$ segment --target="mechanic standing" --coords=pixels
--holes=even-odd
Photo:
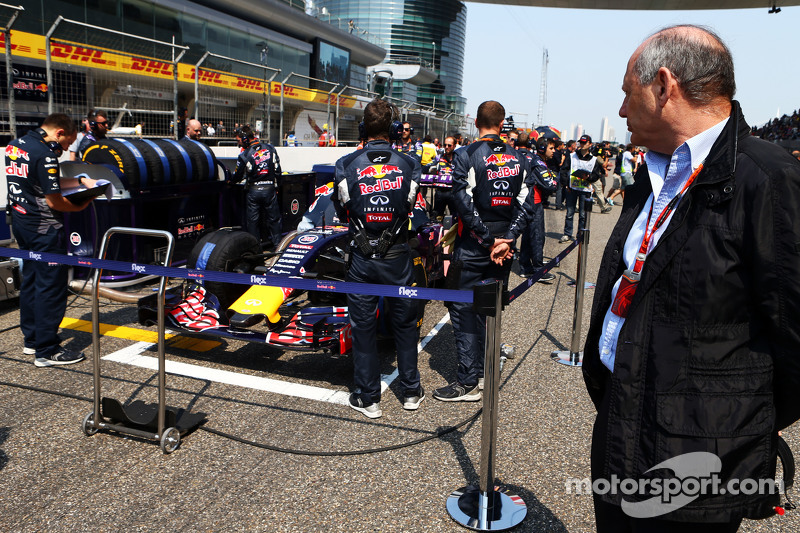
[[[525,182],[528,169],[527,158],[503,141],[500,134],[505,115],[505,108],[497,101],[486,101],[479,106],[475,123],[480,137],[475,142],[456,150],[453,177],[453,202],[459,217],[451,264],[448,276],[458,276],[458,289],[471,289],[484,280],[499,280],[506,284],[511,266],[512,246],[527,225],[532,213],[532,197]],[[435,390],[432,396],[441,401],[476,401],[482,398],[480,387],[483,379],[485,339],[485,318],[472,310],[471,304],[452,302],[449,306],[458,357],[457,379],[453,383]]]
[[[543,250],[545,239],[544,207],[542,202],[546,195],[555,192],[559,184],[558,175],[549,169],[545,161],[553,156],[555,148],[555,141],[551,138],[547,138],[543,136],[536,141],[536,152],[529,152],[526,148],[529,143],[527,133],[522,132],[517,140],[518,151],[527,157],[530,165],[530,172],[527,178],[528,188],[533,190],[533,214],[530,222],[523,234],[520,245],[519,263],[521,276],[527,278],[534,276],[537,270],[543,266]],[[544,283],[551,283],[556,279],[554,274],[547,272],[542,275],[538,281]]]
[[[66,255],[67,247],[62,213],[82,210],[89,205],[89,201],[75,205],[61,195],[61,187],[95,186],[96,181],[88,178],[70,178],[60,179],[58,158],[77,138],[77,130],[71,118],[64,114],[54,114],[47,117],[40,128],[28,132],[25,136],[11,141],[5,151],[8,192],[8,203],[14,234],[20,249],[35,252],[46,252]],[[24,355],[35,355],[34,364],[39,367],[77,363],[84,359],[84,354],[61,347],[58,329],[66,309],[68,268],[64,265],[31,260],[24,262],[23,277],[20,292],[20,327],[24,336]]]
[[[338,160],[335,169],[335,189],[333,200],[340,220],[349,220],[350,243],[350,260],[345,281],[390,285],[409,286],[414,284],[413,266],[408,241],[409,214],[416,200],[421,174],[421,165],[415,157],[397,152],[388,141],[399,138],[403,126],[393,118],[398,115],[396,108],[386,101],[375,99],[366,106],[363,117],[363,134],[368,142],[363,148]],[[350,396],[349,405],[371,419],[382,416],[380,405],[381,394],[380,363],[376,339],[378,296],[358,294],[347,294],[352,331],[352,345],[355,392]],[[425,396],[418,369],[418,332],[416,322],[417,300],[406,298],[388,298],[397,353],[397,362],[404,409],[416,411]],[[404,296],[404,289],[398,289],[397,295]]]
[[[277,194],[281,172],[279,157],[274,147],[266,142],[256,140],[252,128],[246,125],[236,131],[237,142],[242,150],[238,156],[236,168],[231,181],[236,184],[246,177],[246,230],[264,244],[267,236],[271,241],[272,247],[276,247],[281,241],[281,217]],[[263,231],[264,221],[268,227],[268,235]]]
[[[83,154],[90,145],[103,139],[105,139],[109,128],[108,120],[106,114],[102,111],[98,111],[89,114],[88,119],[88,125],[89,129],[85,134],[78,147],[78,159],[82,160]]]

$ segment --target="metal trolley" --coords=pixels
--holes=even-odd
[[[158,441],[162,450],[166,454],[172,453],[179,447],[182,436],[205,420],[204,413],[189,413],[166,405],[165,338],[165,292],[167,281],[166,275],[161,277],[158,290],[158,321],[157,325],[158,347],[158,405],[137,401],[125,407],[118,400],[106,397],[101,398],[100,342],[99,323],[99,287],[102,268],[94,271],[92,307],[93,371],[94,396],[93,410],[86,415],[82,423],[82,429],[87,436],[93,435],[101,429],[108,430]],[[174,236],[166,231],[119,227],[111,227],[104,235],[98,257],[105,260],[108,242],[113,235],[118,234],[148,237],[162,237],[167,240],[167,249],[164,259],[164,267],[171,264],[174,248]]]

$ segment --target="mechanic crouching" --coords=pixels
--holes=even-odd
[[[413,265],[408,242],[409,215],[415,202],[421,175],[421,167],[417,158],[394,151],[388,141],[399,138],[403,127],[396,119],[398,112],[392,104],[376,98],[365,107],[360,135],[368,139],[364,148],[339,159],[335,167],[335,188],[333,199],[340,221],[349,220],[350,246],[350,260],[345,281],[400,286],[414,285]],[[349,406],[370,418],[381,417],[380,401],[381,395],[380,362],[376,339],[378,296],[348,293],[349,314],[352,327],[352,345],[355,391],[349,398]],[[403,393],[403,408],[416,411],[424,397],[418,366],[416,315],[417,302],[409,298],[387,298],[396,347],[400,386]]]
[[[277,196],[278,181],[282,172],[277,152],[272,145],[255,139],[255,134],[251,128],[245,125],[236,132],[237,141],[242,150],[238,157],[235,171],[231,181],[236,184],[246,177],[246,231],[258,238],[263,245],[267,236],[263,230],[266,223],[272,247],[277,247],[281,239],[281,222],[280,209]]]

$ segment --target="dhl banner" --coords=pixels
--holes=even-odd
[[[171,62],[145,57],[140,57],[123,54],[113,50],[62,41],[51,40],[51,58],[54,63],[62,63],[169,80],[173,80],[173,66]],[[363,108],[365,103],[347,95],[337,98],[335,94],[288,85],[272,82],[271,87],[271,95],[280,97],[282,90],[285,98],[303,101],[334,105],[349,108],[358,107]],[[224,88],[262,95],[265,88],[263,80],[201,68],[199,84],[204,86]],[[46,61],[46,41],[43,35],[11,30],[12,55]],[[178,63],[178,81],[194,83],[196,69],[194,65]],[[0,51],[5,52],[5,36],[0,32]]]

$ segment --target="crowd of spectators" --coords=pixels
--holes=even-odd
[[[782,117],[773,119],[760,127],[753,126],[752,131],[753,135],[769,141],[790,140],[800,140],[800,110],[796,110],[792,115],[788,115],[784,114]]]

